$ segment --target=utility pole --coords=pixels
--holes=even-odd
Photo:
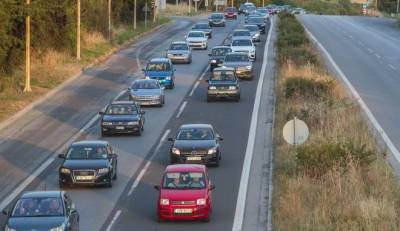
[[[195,12],[197,12],[197,2],[199,1],[196,0],[194,1],[195,5]]]
[[[137,28],[137,0],[134,0],[134,30],[138,29]]]
[[[153,23],[157,22],[156,21],[156,17],[157,9],[156,10],[157,6],[156,1],[159,1],[157,0],[153,0],[153,4],[154,2],[153,7]]]
[[[179,1],[180,0],[176,0],[176,7],[178,7]]]
[[[234,7],[234,0],[231,0],[231,7]],[[265,0],[263,0],[263,1],[264,1]]]
[[[25,31],[25,53],[26,57],[25,62],[25,75],[26,73],[25,79],[25,83],[24,92],[30,92],[32,91],[30,81],[30,56],[30,10],[29,6],[30,4],[30,0],[26,0],[26,2],[28,9],[25,22],[26,26]]]
[[[77,29],[76,46],[76,57],[79,61],[81,58],[81,40],[80,36],[81,32],[80,30],[81,18],[81,7],[80,0],[77,0]]]
[[[111,17],[111,0],[108,0],[108,31],[109,33],[108,38],[111,43],[112,33]]]
[[[397,8],[396,13],[399,14],[399,10],[400,0],[397,0]]]
[[[189,1],[189,16],[191,13],[191,0],[187,0]]]

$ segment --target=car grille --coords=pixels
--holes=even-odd
[[[164,80],[166,78],[162,77],[152,77],[152,79],[157,80]]]
[[[193,201],[171,201],[171,204],[174,205],[193,205],[197,202]]]
[[[182,151],[181,154],[183,156],[203,156],[207,155],[207,151],[205,150],[195,150],[191,151]]]
[[[96,171],[94,170],[73,170],[73,177],[76,182],[93,182],[95,178],[96,174]],[[81,180],[83,179],[77,179],[77,177],[92,177],[92,179],[87,179]]]
[[[137,99],[142,100],[149,100],[158,99],[158,95],[146,95],[144,96],[137,96]]]
[[[250,51],[246,50],[238,50],[234,52],[241,53],[248,53]]]
[[[127,122],[123,122],[119,121],[121,122],[111,122],[113,126],[114,125],[126,125],[129,123]]]

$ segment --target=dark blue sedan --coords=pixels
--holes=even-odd
[[[170,59],[166,58],[152,58],[147,64],[145,69],[143,69],[145,76],[146,79],[153,79],[158,80],[161,85],[171,89],[174,88],[174,81],[175,77],[174,75],[176,70],[174,68],[172,63]]]

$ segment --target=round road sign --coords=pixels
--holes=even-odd
[[[296,118],[292,120],[288,121],[285,125],[283,129],[283,136],[286,142],[292,145],[298,145],[302,144],[308,139],[309,135],[309,131],[308,127],[305,122]]]

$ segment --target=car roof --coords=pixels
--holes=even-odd
[[[249,31],[246,29],[235,29],[234,32],[239,31]]]
[[[136,104],[135,102],[126,100],[127,101],[114,101],[109,104],[112,105],[118,105],[122,104],[129,105],[136,105]]]
[[[152,79],[137,79],[133,81],[133,83],[140,82],[158,82],[158,80]]]
[[[108,141],[100,140],[85,140],[83,141],[78,141],[71,144],[71,146],[93,146],[91,145],[100,146],[107,146],[109,144]]]
[[[165,170],[165,172],[184,172],[188,171],[199,172],[205,172],[206,170],[206,169],[205,165],[197,164],[177,164],[173,165],[168,165]]]
[[[233,41],[242,40],[250,40],[251,42],[251,40],[250,36],[240,36],[236,37],[233,37],[232,39],[232,43]]]
[[[170,44],[187,44],[187,42],[185,41],[174,41]]]
[[[231,52],[227,54],[226,55],[226,56],[231,55],[246,55],[248,58],[248,54],[244,52]]]
[[[204,24],[209,25],[208,22],[198,22],[194,24],[197,25],[203,24],[204,26]]]
[[[29,192],[24,192],[21,196],[21,198],[42,198],[57,197],[61,197],[61,191],[27,191]]]
[[[167,58],[153,58],[149,61],[152,62],[169,62],[169,59]]]
[[[235,71],[235,69],[231,67],[223,67],[225,66],[222,67],[214,68],[213,71]]]
[[[211,13],[211,15],[225,15],[223,13],[219,12],[213,12],[215,13]]]
[[[192,30],[187,33],[195,32],[198,33],[203,33],[204,35],[204,31],[194,30]]]
[[[208,128],[212,129],[213,128],[212,125],[208,124],[183,124],[185,125],[181,125],[180,128],[180,129],[187,128]]]

